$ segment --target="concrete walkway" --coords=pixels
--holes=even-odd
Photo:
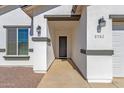
[[[69,63],[67,60],[65,60],[57,59],[52,65],[48,72],[48,73],[45,74],[43,78],[38,87],[55,87],[59,88],[63,87],[67,88],[65,87],[78,87],[76,88],[81,87],[88,87],[88,84],[80,75]]]
[[[49,73],[46,73],[41,81],[38,86],[38,88],[44,88],[42,87],[49,88],[111,88],[120,87],[124,87],[124,78],[116,78],[112,81],[114,82],[109,84],[105,83],[89,83],[85,80],[84,79],[73,67],[67,60],[56,59],[50,68],[48,72]]]

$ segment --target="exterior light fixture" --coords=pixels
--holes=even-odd
[[[97,33],[101,33],[101,28],[99,24],[97,27]]]
[[[36,29],[38,36],[41,36],[41,26],[38,25]]]
[[[97,32],[100,33],[101,33],[101,28],[105,26],[106,26],[106,22],[104,18],[105,17],[100,18],[98,21]]]

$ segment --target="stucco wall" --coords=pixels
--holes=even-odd
[[[84,12],[82,14],[81,18],[77,27],[76,30],[73,31],[72,36],[72,56],[71,57],[72,59],[80,70],[81,72],[84,76],[85,78],[87,75],[87,68],[86,61],[87,63],[86,56],[87,55],[80,53],[80,49],[86,49],[86,37],[87,39],[86,35],[87,27],[86,29],[87,19],[87,14],[85,9]]]
[[[30,17],[26,14],[19,8],[16,9],[11,11],[4,14],[0,15],[0,48],[2,49],[6,49],[6,29],[2,27],[5,25],[31,25],[31,21]],[[11,60],[6,60],[2,57],[7,54],[5,53],[7,52],[0,52],[0,66],[19,66],[17,65],[22,66],[20,65],[25,66],[31,65],[32,67],[33,63],[32,60],[32,56],[33,56],[31,52],[29,52],[30,58],[30,59],[26,61],[23,61],[19,60],[21,61],[15,60],[17,61],[13,60],[9,61]],[[30,34],[29,33],[29,48],[32,48],[32,46]],[[30,33],[30,31],[28,32]]]
[[[53,28],[49,26],[49,24],[47,21],[47,35],[50,40],[51,41],[47,43],[47,67],[48,69],[54,60],[55,58],[55,56],[56,42],[54,41],[56,40],[55,37],[55,32]]]

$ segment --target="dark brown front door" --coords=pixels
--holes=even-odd
[[[67,57],[67,36],[60,36],[59,39],[59,55],[60,59],[62,57]]]

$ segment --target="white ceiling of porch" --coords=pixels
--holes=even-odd
[[[79,23],[79,21],[49,21],[48,24],[48,26],[56,31],[59,30],[59,31],[64,30],[74,30],[77,26]]]

